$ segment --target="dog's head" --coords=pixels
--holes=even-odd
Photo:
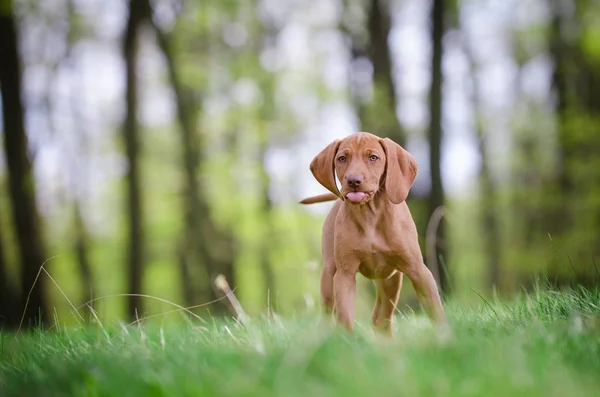
[[[416,177],[418,167],[413,156],[396,143],[387,138],[383,139],[367,132],[359,132],[343,139],[332,142],[315,157],[310,165],[310,170],[319,183],[345,201],[355,204],[362,204],[372,200],[380,190],[384,190],[392,203],[398,204],[405,200]],[[335,174],[341,182],[341,192],[336,185]]]

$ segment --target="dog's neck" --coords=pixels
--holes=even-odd
[[[394,209],[395,204],[392,203],[384,190],[379,190],[371,200],[363,204],[356,205],[344,200],[343,207],[352,221],[363,228],[372,225],[376,225],[380,222],[382,218],[386,218],[393,217],[395,212]]]

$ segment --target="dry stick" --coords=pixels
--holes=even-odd
[[[427,264],[435,279],[439,287],[440,284],[440,274],[439,265],[437,259],[436,250],[437,230],[441,221],[445,211],[443,206],[440,206],[435,209],[430,218],[426,230],[426,254]]]
[[[23,323],[27,308],[29,303],[30,297],[35,286],[36,285],[42,270],[45,264],[49,261],[58,257],[59,256],[52,256],[44,261],[40,267],[29,292],[26,300],[19,326],[17,332],[18,335],[19,333]]]
[[[237,315],[237,319],[244,325],[248,325],[249,319],[237,298],[232,290],[229,285],[224,275],[218,275],[214,281],[215,286],[223,292],[228,299]]]

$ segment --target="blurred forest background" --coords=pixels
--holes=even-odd
[[[497,293],[505,297],[534,287],[540,278],[558,287],[575,284],[598,285],[596,259],[600,251],[600,2],[589,0],[213,0],[0,0],[0,88],[2,95],[2,153],[0,157],[0,325],[17,327],[41,263],[76,307],[98,297],[91,305],[101,318],[132,320],[174,309],[158,299],[118,294],[145,294],[187,306],[203,304],[223,296],[212,283],[216,275],[224,274],[246,310],[253,316],[270,311],[283,315],[319,310],[320,235],[323,218],[331,204],[297,205],[299,199],[326,191],[313,180],[308,168],[310,161],[329,141],[362,130],[393,138],[414,154],[421,169],[408,201],[420,231],[422,251],[439,280],[445,297],[466,304]],[[48,275],[41,271],[25,313],[25,324],[77,321],[72,308]],[[194,310],[199,313],[228,313],[228,306],[222,301]],[[417,307],[409,282],[405,283],[401,304]],[[373,293],[364,279],[359,283],[363,294]],[[373,300],[358,299],[366,309]]]

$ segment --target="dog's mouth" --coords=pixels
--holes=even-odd
[[[367,201],[371,198],[372,194],[372,193],[368,192],[364,192],[354,191],[355,192],[350,192],[345,195],[345,196],[350,202],[355,203],[362,203]]]

